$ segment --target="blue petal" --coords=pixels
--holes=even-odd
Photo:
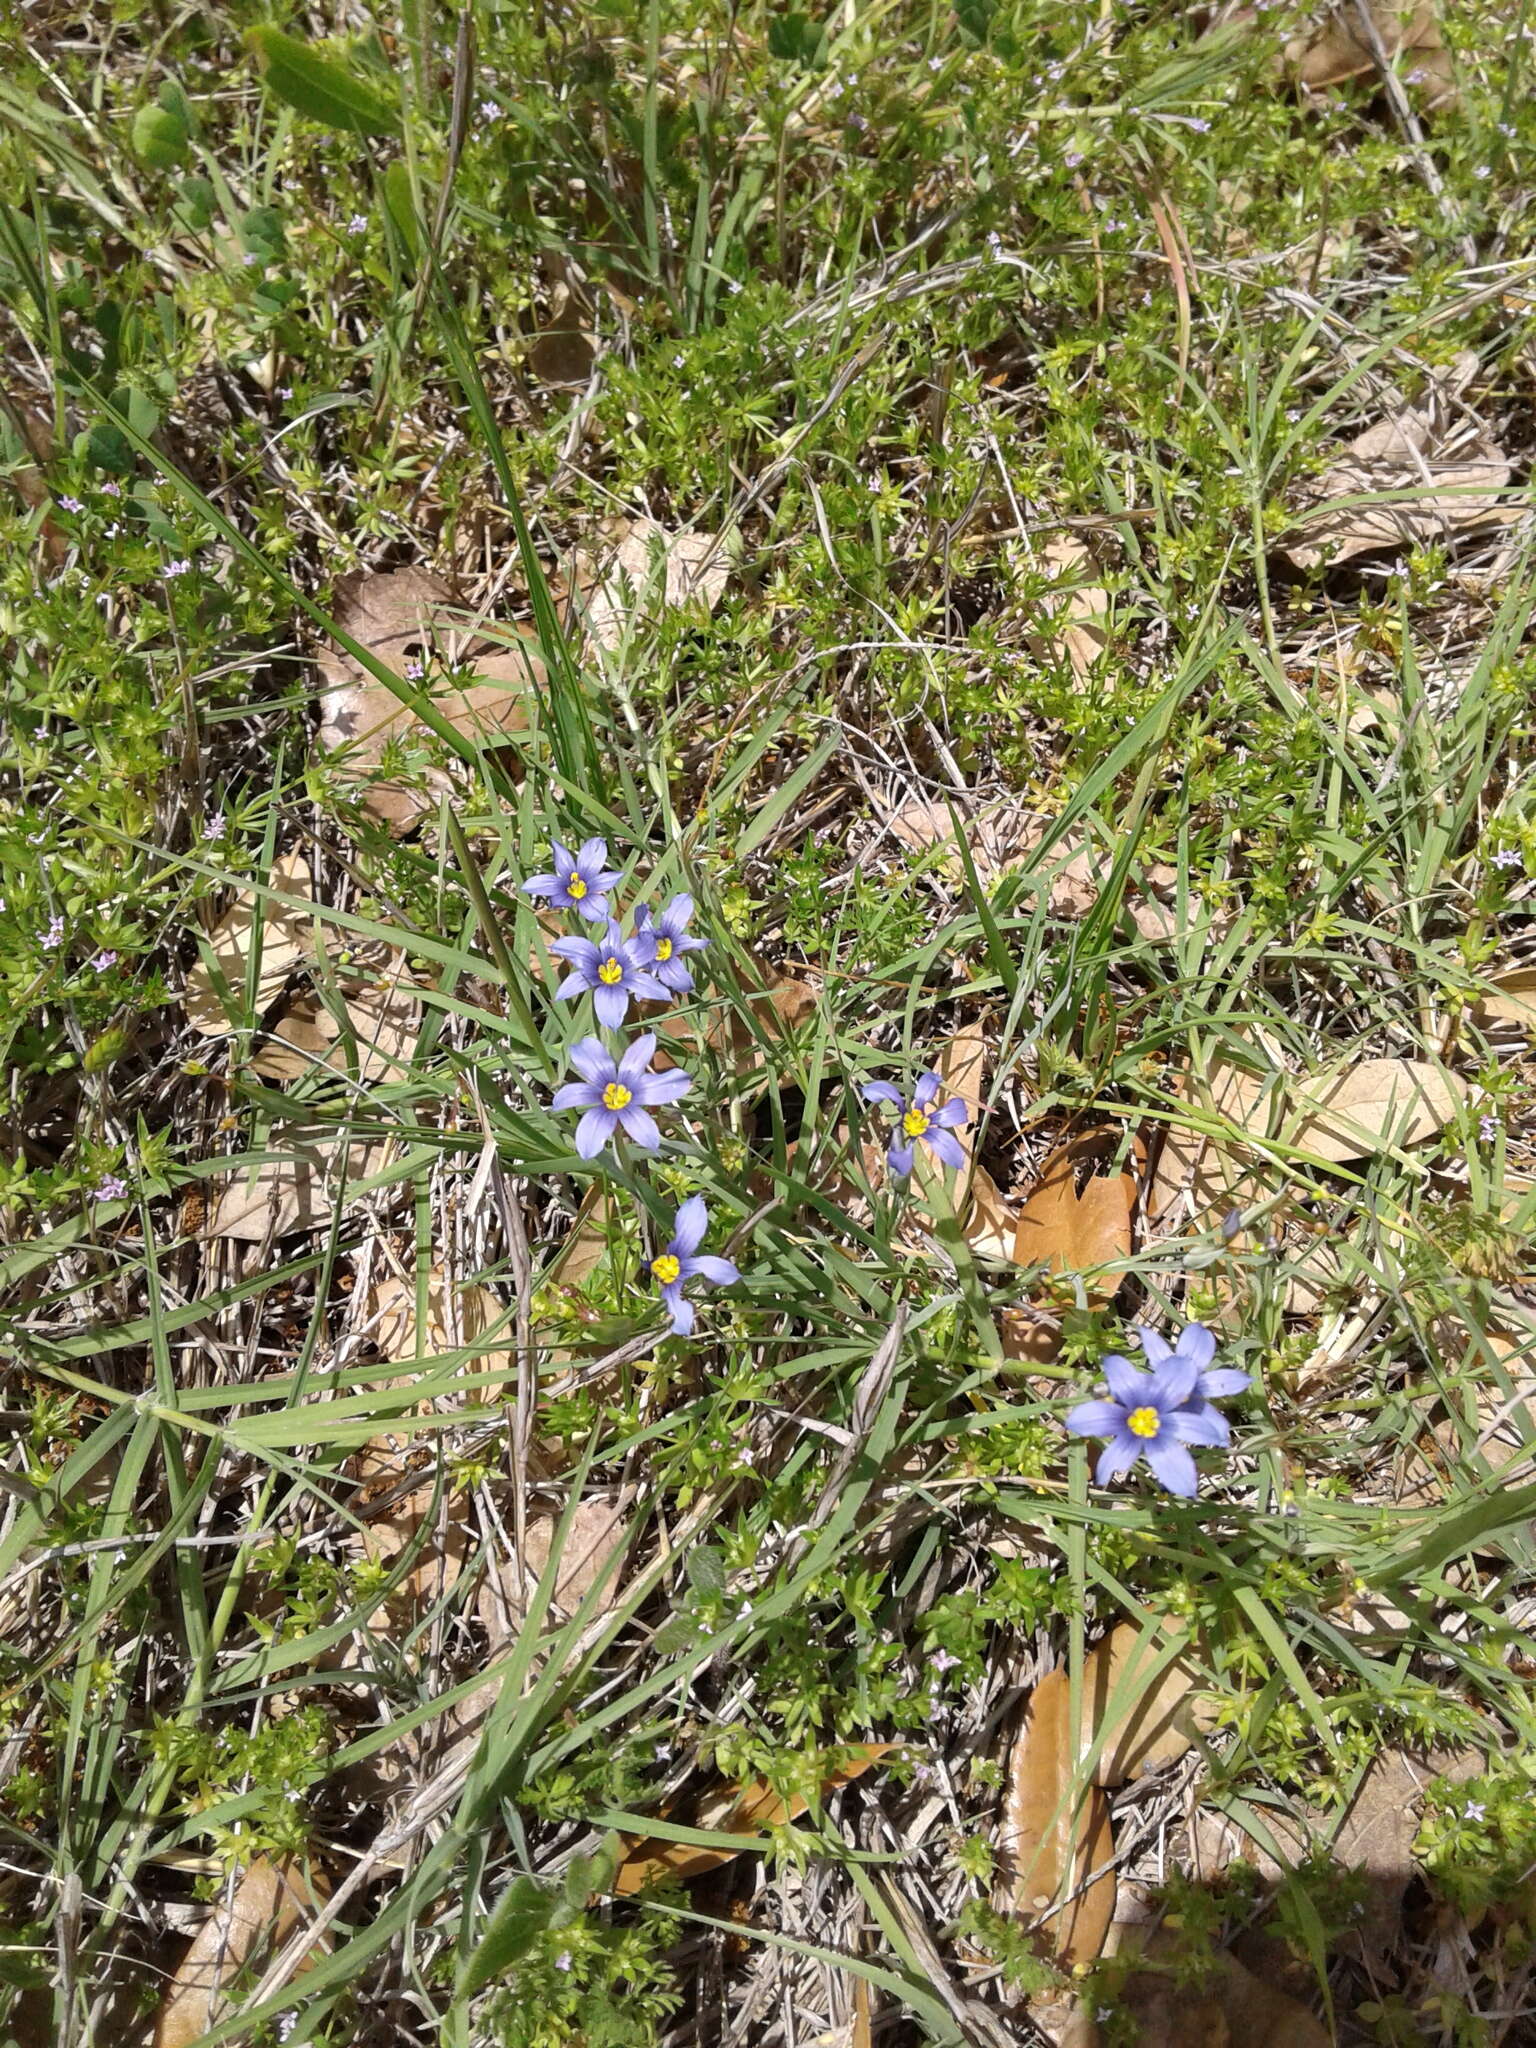
[[[876,1080],[863,1085],[861,1093],[865,1103],[883,1102],[902,1107],[904,1099],[900,1092],[892,1083],[882,1080]]]
[[[913,1162],[914,1148],[911,1142],[903,1144],[891,1144],[887,1156],[889,1169],[895,1176],[902,1177],[911,1173]]]
[[[937,1094],[941,1084],[941,1077],[936,1070],[930,1070],[919,1077],[913,1092],[913,1104],[923,1110],[931,1103]]]
[[[635,1089],[636,1099],[648,1105],[664,1104],[678,1100],[692,1088],[692,1078],[677,1068],[663,1072],[645,1074],[639,1077]]]
[[[617,1069],[618,1078],[633,1090],[645,1074],[655,1052],[657,1040],[655,1033],[643,1033],[633,1041],[620,1058]]]
[[[623,1022],[629,1005],[628,991],[621,985],[613,986],[599,983],[594,992],[594,1011],[605,1028],[616,1031]]]
[[[1226,1398],[1247,1390],[1252,1384],[1251,1376],[1235,1368],[1226,1367],[1212,1369],[1201,1373],[1197,1390],[1200,1398],[1207,1401]]]
[[[1095,1464],[1095,1479],[1098,1484],[1107,1485],[1127,1472],[1135,1465],[1144,1448],[1143,1442],[1126,1430],[1122,1430],[1106,1445]]]
[[[1199,1369],[1193,1359],[1186,1357],[1180,1350],[1176,1352],[1151,1374],[1151,1399],[1162,1409],[1177,1408],[1188,1402],[1195,1391],[1199,1376]]]
[[[732,1284],[740,1278],[738,1268],[730,1261],[716,1255],[699,1254],[688,1262],[691,1271],[701,1276],[713,1285],[722,1286]]]
[[[1194,1498],[1198,1487],[1198,1473],[1189,1451],[1171,1435],[1166,1434],[1148,1444],[1146,1450],[1147,1461],[1154,1475],[1165,1490],[1180,1497]]]
[[[1101,1370],[1113,1397],[1128,1409],[1144,1404],[1153,1394],[1150,1378],[1119,1354],[1110,1354],[1101,1361]]]
[[[694,1253],[705,1236],[708,1218],[707,1208],[703,1196],[695,1194],[681,1204],[676,1214],[673,1238],[668,1248],[673,1255],[685,1258]]]
[[[563,886],[558,877],[552,874],[543,874],[530,878],[521,884],[521,891],[535,897],[549,897]]]
[[[555,991],[555,1000],[567,1000],[585,993],[590,985],[585,976],[578,970],[573,970],[560,982]]]
[[[693,1330],[695,1314],[693,1305],[685,1298],[680,1281],[663,1286],[661,1290],[662,1297],[671,1314],[673,1334],[688,1335]]]
[[[556,1091],[552,1099],[553,1110],[562,1111],[578,1107],[587,1108],[597,1106],[602,1090],[597,1083],[583,1081],[563,1083]]]
[[[1178,1441],[1210,1447],[1226,1447],[1230,1442],[1230,1427],[1225,1417],[1216,1409],[1202,1405],[1173,1410],[1166,1418],[1169,1433]]]
[[[654,1121],[643,1109],[632,1105],[619,1112],[618,1117],[627,1135],[644,1150],[654,1152],[660,1148],[660,1132]]]
[[[924,1137],[924,1141],[935,1156],[947,1167],[958,1169],[966,1165],[966,1154],[950,1131],[932,1125]]]
[[[1125,1423],[1125,1409],[1119,1404],[1110,1400],[1094,1399],[1078,1404],[1063,1417],[1063,1426],[1070,1434],[1086,1436],[1108,1436],[1121,1430]]]
[[[1216,1351],[1216,1337],[1205,1325],[1195,1323],[1186,1327],[1180,1336],[1175,1348],[1179,1356],[1193,1359],[1199,1372],[1203,1372],[1210,1366]]]
[[[612,1137],[616,1121],[614,1113],[599,1106],[593,1106],[582,1118],[577,1128],[575,1142],[577,1153],[584,1159],[594,1158],[602,1151]]]
[[[588,1036],[572,1046],[569,1055],[570,1064],[584,1079],[605,1084],[616,1077],[616,1070],[612,1057],[599,1039],[594,1036]]]
[[[1143,1325],[1133,1330],[1133,1336],[1140,1345],[1150,1366],[1155,1368],[1164,1364],[1173,1353],[1173,1348],[1161,1334]]]

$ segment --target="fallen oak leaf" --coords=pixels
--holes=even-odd
[[[655,622],[666,610],[693,603],[708,612],[714,610],[729,578],[729,563],[721,537],[691,532],[673,532],[649,519],[632,520],[600,569],[589,555],[579,560],[577,569],[578,603],[589,636],[597,646],[610,652],[618,647],[636,622]]]
[[[1370,32],[1364,25],[1355,0],[1340,0],[1309,33],[1294,38],[1284,47],[1283,64],[1298,85],[1313,92],[1377,73],[1376,41],[1385,57],[1411,60],[1407,82],[1426,88],[1426,105],[1441,107],[1455,100],[1454,73],[1434,9],[1423,0],[1405,6],[1398,0],[1369,0]]]
[[[1137,1185],[1129,1171],[1102,1174],[1090,1171],[1079,1190],[1079,1173],[1099,1161],[1120,1136],[1112,1130],[1084,1134],[1060,1146],[1045,1159],[1038,1182],[1018,1212],[1013,1258],[1021,1266],[1044,1265],[1051,1274],[1100,1275],[1088,1285],[1089,1297],[1108,1301],[1120,1286],[1120,1275],[1101,1271],[1130,1257],[1133,1247],[1132,1217]]]
[[[1518,510],[1502,500],[1514,473],[1501,448],[1473,421],[1455,418],[1450,407],[1461,386],[1454,372],[1415,406],[1406,404],[1356,437],[1320,479],[1321,506],[1305,515],[1278,547],[1298,569],[1338,565],[1360,555],[1423,545],[1512,520]]]
[[[254,1242],[329,1225],[344,1182],[349,1202],[356,1199],[357,1185],[382,1169],[389,1147],[388,1140],[352,1141],[309,1127],[290,1127],[270,1134],[267,1150],[280,1155],[260,1161],[251,1172],[242,1171],[225,1179],[203,1226],[203,1233]]]
[[[1028,1696],[1010,1753],[1008,1789],[998,1843],[999,1909],[1038,1923],[1055,1961],[1067,1967],[1090,1963],[1100,1955],[1113,1917],[1117,1886],[1112,1863],[1114,1848],[1107,1796],[1098,1785],[1078,1786],[1078,1757],[1072,1740],[1069,1674],[1059,1667],[1045,1673]],[[1076,1894],[1053,1919],[1043,1922],[1038,1919],[1069,1891]]]
[[[1397,1057],[1367,1060],[1329,1076],[1313,1076],[1296,1084],[1294,1098],[1303,1121],[1287,1134],[1289,1142],[1330,1163],[1344,1163],[1392,1147],[1404,1147],[1436,1136],[1466,1105],[1466,1088],[1456,1077],[1425,1061]]]
[[[623,1857],[612,1885],[617,1896],[630,1896],[663,1879],[689,1879],[731,1862],[768,1828],[785,1825],[809,1809],[810,1801],[797,1793],[786,1798],[759,1781],[740,1787],[723,1787],[707,1797],[695,1811],[698,1829],[743,1836],[740,1847],[689,1844],[652,1837],[625,1836]],[[894,1744],[850,1745],[847,1761],[827,1773],[820,1786],[821,1797],[857,1779],[885,1756],[902,1747]]]
[[[257,891],[242,892],[218,918],[205,938],[208,956],[200,958],[187,974],[183,1003],[189,1023],[205,1037],[229,1036],[240,1028],[251,952],[258,952],[253,1009],[258,1020],[269,1008],[294,970],[315,955],[314,920],[308,913],[285,904],[276,904]],[[298,848],[275,859],[266,886],[275,895],[312,900],[314,886],[307,855]]]
[[[252,1963],[286,1941],[311,1907],[324,1897],[324,1887],[310,1882],[298,1860],[289,1858],[277,1864],[264,1857],[255,1859],[225,1891],[185,1953],[156,2018],[153,2048],[183,2048],[205,2037],[233,2001],[225,1995]]]
[[[1242,2048],[1330,2048],[1332,2038],[1303,2004],[1251,1973],[1229,1952],[1218,1950],[1210,1955],[1210,1970],[1198,1980],[1198,1988],[1189,1987],[1179,1971],[1188,1954],[1173,1933],[1126,1926],[1116,1951],[1118,1957],[1139,1949],[1147,1965],[1128,1978],[1121,1992],[1121,2008],[1135,2023],[1138,2048],[1224,2048],[1239,2042]]]
[[[1086,1755],[1102,1731],[1108,1734],[1093,1767],[1093,1783],[1109,1790],[1140,1774],[1179,1759],[1192,1745],[1195,1730],[1215,1726],[1215,1713],[1198,1703],[1202,1676],[1187,1654],[1180,1654],[1154,1680],[1150,1675],[1166,1646],[1163,1640],[1127,1622],[1118,1624],[1085,1659],[1081,1702],[1080,1753]],[[1118,1694],[1120,1702],[1111,1725],[1108,1716]],[[1164,1635],[1178,1627],[1167,1623]]]
[[[411,1073],[412,1053],[421,1027],[421,1003],[407,988],[363,989],[343,1004],[350,1024],[350,1038],[333,1012],[317,995],[301,997],[276,1021],[266,1042],[251,1060],[252,1069],[266,1079],[292,1080],[319,1068],[345,1074],[354,1072],[359,1083],[403,1080]]]
[[[416,567],[381,573],[363,572],[343,580],[334,607],[337,626],[400,676],[429,692],[437,712],[460,732],[489,738],[527,728],[527,696],[543,687],[547,674],[529,633],[520,634],[518,646],[488,645],[484,634],[475,635],[456,665],[474,670],[470,679],[449,683],[431,672],[440,646],[456,636],[448,587],[432,573]],[[414,712],[340,647],[325,647],[317,658],[323,682],[317,743],[326,750],[346,750],[338,769],[347,781],[359,784],[362,808],[398,836],[436,808],[441,795],[458,787],[448,772],[434,768],[426,772],[421,785],[379,780],[377,774],[391,741],[423,740],[428,729]],[[415,665],[424,672],[417,678],[406,674]]]

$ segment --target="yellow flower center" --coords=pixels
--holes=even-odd
[[[1127,1418],[1127,1426],[1131,1433],[1143,1439],[1152,1439],[1158,1436],[1161,1426],[1161,1414],[1155,1407],[1143,1406],[1130,1412]]]
[[[585,880],[578,874],[573,874],[569,879],[566,886],[566,893],[572,900],[580,901],[588,894],[588,886]]]
[[[610,957],[601,963],[598,969],[598,978],[608,986],[618,985],[622,980],[624,971],[622,963],[615,958]]]
[[[657,938],[655,946],[655,959],[659,962],[669,961],[673,953],[673,942],[668,938]]]
[[[905,1135],[915,1139],[923,1136],[928,1130],[931,1120],[929,1116],[919,1109],[913,1108],[907,1110],[902,1119],[902,1128]]]
[[[656,1279],[663,1285],[668,1285],[678,1280],[681,1271],[680,1260],[668,1252],[659,1256],[651,1262],[651,1270]]]
[[[633,1098],[631,1089],[618,1082],[612,1082],[605,1086],[602,1097],[602,1106],[609,1111],[621,1111],[629,1105]]]

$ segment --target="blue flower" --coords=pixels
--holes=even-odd
[[[659,1284],[662,1299],[670,1312],[672,1333],[686,1336],[694,1328],[694,1306],[683,1297],[683,1283],[696,1275],[715,1285],[727,1285],[740,1278],[738,1268],[728,1259],[696,1252],[706,1232],[708,1213],[703,1197],[696,1195],[683,1202],[675,1216],[674,1233],[664,1252],[650,1262],[650,1272]]]
[[[1132,1333],[1153,1369],[1161,1367],[1174,1357],[1194,1359],[1198,1375],[1195,1392],[1187,1405],[1193,1413],[1202,1411],[1208,1403],[1246,1391],[1252,1384],[1250,1376],[1237,1368],[1210,1366],[1216,1350],[1216,1337],[1206,1326],[1196,1323],[1185,1327],[1173,1345],[1150,1328],[1138,1327]]]
[[[591,990],[598,1021],[608,1029],[616,1029],[623,1023],[632,996],[665,1000],[668,992],[659,979],[646,970],[646,949],[640,937],[625,941],[616,922],[610,921],[601,945],[579,935],[553,941],[550,952],[572,964],[572,969],[555,992],[559,1000]]]
[[[964,1103],[952,1099],[936,1110],[932,1106],[942,1081],[937,1071],[930,1071],[919,1077],[909,1103],[894,1085],[885,1081],[868,1082],[861,1091],[866,1102],[882,1101],[893,1105],[903,1112],[899,1124],[893,1130],[887,1156],[892,1173],[903,1176],[912,1171],[916,1142],[922,1141],[946,1167],[963,1168],[966,1162],[964,1151],[951,1132],[968,1121]]]
[[[694,912],[694,900],[688,894],[676,894],[654,920],[647,904],[638,905],[635,912],[636,940],[649,945],[648,966],[669,990],[683,995],[694,988],[693,976],[680,957],[689,952],[703,949],[707,941],[688,934],[686,927]]]
[[[660,1134],[654,1120],[646,1113],[649,1107],[678,1100],[692,1085],[690,1077],[677,1068],[660,1074],[647,1071],[657,1043],[655,1034],[647,1033],[637,1038],[616,1062],[597,1038],[587,1037],[572,1048],[570,1062],[583,1079],[561,1085],[552,1099],[555,1110],[584,1109],[575,1138],[577,1154],[586,1159],[594,1158],[621,1128],[640,1147],[652,1152],[660,1146]]]
[[[1102,1360],[1109,1397],[1082,1402],[1068,1413],[1063,1424],[1070,1434],[1108,1438],[1094,1471],[1097,1482],[1105,1485],[1126,1473],[1144,1455],[1155,1479],[1169,1492],[1191,1499],[1197,1491],[1198,1475],[1189,1445],[1225,1447],[1230,1441],[1229,1425],[1210,1403],[1249,1385],[1248,1377],[1231,1369],[1209,1369],[1215,1348],[1214,1336],[1198,1324],[1183,1331],[1177,1349],[1149,1329],[1136,1333],[1154,1369],[1145,1373],[1117,1354]]]
[[[577,913],[596,922],[608,917],[607,893],[621,880],[621,872],[606,869],[608,854],[605,839],[589,838],[575,855],[558,842],[552,842],[553,873],[532,877],[521,885],[524,894],[548,898],[556,908]]]

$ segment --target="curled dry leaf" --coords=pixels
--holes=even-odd
[[[363,573],[344,580],[336,596],[337,625],[403,678],[408,665],[419,661],[427,672],[418,686],[431,690],[436,710],[463,734],[488,738],[525,729],[527,696],[544,688],[546,671],[528,635],[516,647],[490,647],[482,634],[468,643],[453,621],[450,594],[442,580],[418,567],[377,574]],[[418,785],[373,780],[389,741],[426,738],[426,729],[411,711],[339,647],[327,647],[318,656],[323,683],[318,741],[325,750],[346,749],[342,772],[363,784],[362,809],[399,835],[437,808],[440,796],[456,787],[448,770],[432,768]],[[474,670],[474,681],[449,684],[440,678],[443,657]]]
[[[1133,1249],[1132,1216],[1136,1193],[1136,1180],[1127,1170],[1105,1174],[1090,1170],[1116,1145],[1119,1133],[1101,1131],[1077,1137],[1055,1150],[1044,1162],[1039,1181],[1019,1210],[1013,1256],[1018,1265],[1044,1264],[1051,1273],[1098,1274],[1087,1286],[1090,1297],[1104,1302],[1119,1288],[1120,1275],[1099,1270],[1129,1258]]]
[[[189,971],[183,1001],[189,1023],[206,1037],[228,1036],[240,1027],[248,962],[253,949],[258,949],[254,1012],[259,1019],[270,1007],[293,971],[315,954],[315,925],[309,913],[269,902],[253,891],[243,892],[219,917],[205,940],[214,965],[202,956]],[[313,900],[314,887],[307,856],[297,849],[275,859],[266,886],[281,896]],[[228,998],[221,992],[212,967],[229,991]]]
[[[708,612],[715,608],[729,578],[729,565],[721,537],[690,532],[673,532],[652,521],[641,519],[629,522],[616,547],[599,568],[590,556],[577,566],[577,584],[587,590],[581,605],[587,632],[596,645],[608,651],[618,647],[636,622],[655,622],[664,610],[691,603]]]
[[[1283,51],[1286,71],[1300,87],[1316,92],[1378,71],[1377,43],[1387,60],[1400,59],[1396,70],[1424,92],[1426,106],[1445,107],[1455,100],[1454,71],[1433,6],[1419,0],[1369,0],[1369,18],[1374,37],[1366,27],[1357,0],[1339,0],[1308,33],[1292,39]]]
[[[1085,1755],[1100,1732],[1107,1727],[1107,1737],[1093,1769],[1094,1784],[1114,1789],[1134,1777],[1177,1760],[1191,1747],[1194,1731],[1214,1727],[1214,1713],[1200,1701],[1201,1674],[1187,1656],[1177,1657],[1155,1681],[1140,1675],[1150,1673],[1164,1646],[1157,1636],[1145,1636],[1128,1621],[1118,1625],[1086,1658],[1081,1701],[1080,1753]],[[1109,1718],[1116,1689],[1125,1687],[1111,1723]]]
[[[1321,508],[1308,514],[1279,545],[1292,563],[1303,570],[1325,563],[1336,566],[1357,556],[1427,544],[1509,521],[1517,512],[1500,498],[1511,482],[1512,467],[1497,444],[1476,423],[1456,414],[1449,387],[1432,391],[1420,407],[1407,406],[1360,434],[1320,479]],[[1400,494],[1390,503],[1333,502],[1366,499],[1387,493]]]
[[[626,1837],[623,1858],[612,1886],[616,1896],[630,1896],[665,1878],[688,1879],[730,1863],[741,1850],[719,1847],[697,1847],[655,1838]],[[739,1834],[748,1839],[794,1819],[807,1810],[809,1801],[797,1795],[786,1800],[760,1781],[741,1787],[723,1786],[700,1801],[691,1824],[703,1830]],[[850,1745],[847,1761],[828,1773],[821,1785],[822,1797],[862,1776],[899,1744]]]
[[[276,1863],[258,1857],[219,1900],[185,1954],[156,2019],[153,2048],[184,2048],[203,2037],[231,2007],[226,1993],[248,1968],[287,1940],[317,1901],[299,1863],[292,1858]]]
[[[1489,987],[1476,1003],[1476,1015],[1480,1023],[1497,1022],[1514,1024],[1531,1033],[1536,1033],[1536,965],[1519,965],[1498,970],[1487,977]]]
[[[1200,1232],[1213,1228],[1230,1209],[1250,1203],[1259,1191],[1256,1175],[1258,1156],[1237,1143],[1171,1122],[1164,1128],[1148,1204],[1152,1216],[1160,1225]],[[1207,1116],[1260,1136],[1270,1136],[1280,1120],[1285,1075],[1276,1068],[1263,1077],[1219,1058],[1211,1061],[1205,1081],[1191,1075],[1183,1084],[1183,1092]]]
[[[1033,1921],[1068,1891],[1078,1895],[1040,1927],[1056,1961],[1066,1967],[1092,1962],[1101,1953],[1115,1907],[1114,1848],[1107,1797],[1097,1785],[1074,1789],[1077,1759],[1070,1721],[1070,1685],[1067,1670],[1060,1668],[1045,1673],[1029,1695],[1010,1755],[1008,1789],[998,1845],[999,1907]]]
[[[628,1545],[631,1527],[628,1501],[591,1495],[579,1501],[557,1563],[552,1594],[552,1616],[556,1621],[571,1617],[600,1580],[606,1583],[602,1612],[614,1606],[622,1580],[621,1571],[608,1572],[612,1562]],[[477,1597],[477,1611],[494,1647],[511,1639],[553,1554],[561,1513],[541,1508],[530,1515],[526,1526],[525,1573],[519,1575],[514,1557],[498,1557],[495,1570],[482,1581]]]
[[[1387,1148],[1415,1144],[1436,1136],[1466,1104],[1466,1087],[1456,1077],[1427,1062],[1403,1058],[1370,1059],[1327,1077],[1315,1077],[1295,1087],[1295,1101],[1301,1120],[1288,1136],[1313,1156],[1334,1163],[1347,1162]]]
[[[1049,541],[1040,552],[1042,562],[1067,587],[1063,596],[1049,600],[1049,613],[1076,680],[1086,684],[1109,641],[1106,623],[1110,607],[1109,594],[1094,581],[1098,569],[1085,545],[1067,535]]]
[[[595,337],[583,321],[581,306],[567,284],[561,281],[553,288],[549,315],[531,346],[528,359],[530,371],[540,382],[558,387],[573,388],[587,385],[596,361]]]
[[[360,1083],[403,1080],[411,1072],[411,1057],[421,1026],[421,1004],[412,993],[398,986],[363,990],[345,1002],[351,1035],[345,1034],[333,1011],[314,994],[295,1001],[273,1027],[271,1034],[251,1062],[254,1071],[268,1079],[283,1081],[297,1078],[320,1067],[355,1076]]]
[[[1217,1951],[1212,1958],[1210,1971],[1192,1984],[1178,1967],[1184,1957],[1177,1937],[1164,1931],[1128,1927],[1117,1952],[1122,1955],[1134,1946],[1145,1956],[1149,1967],[1136,1971],[1123,1986],[1120,2003],[1134,2018],[1139,2048],[1264,2048],[1330,2048],[1331,2037],[1305,2006],[1254,1974],[1229,1953]]]
[[[308,1127],[275,1127],[268,1135],[264,1148],[282,1156],[229,1176],[212,1205],[204,1228],[208,1234],[259,1243],[269,1238],[329,1226],[344,1187],[350,1204],[360,1183],[383,1168],[390,1145],[384,1140],[351,1142]]]

